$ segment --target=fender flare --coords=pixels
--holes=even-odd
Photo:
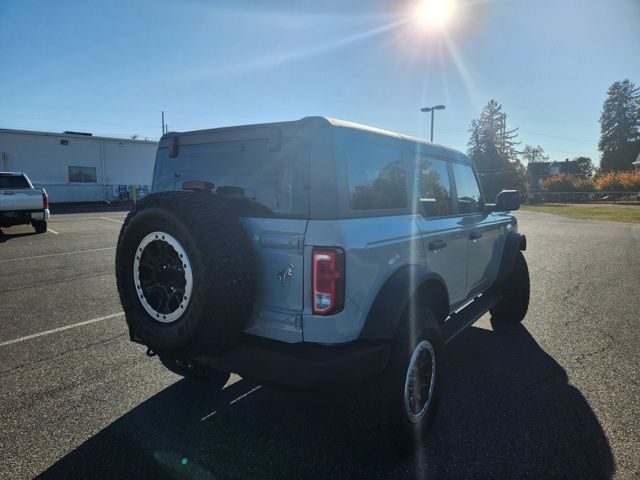
[[[511,231],[507,235],[504,245],[502,257],[496,283],[500,283],[506,280],[513,269],[516,257],[518,251],[525,251],[527,243],[525,235],[515,231]]]
[[[379,292],[370,309],[360,335],[361,339],[386,340],[393,338],[402,314],[410,300],[421,286],[438,289],[440,294],[444,294],[444,298],[438,297],[440,309],[445,309],[443,320],[449,312],[449,300],[445,282],[441,276],[420,266],[414,265],[406,265],[395,272],[388,278]]]

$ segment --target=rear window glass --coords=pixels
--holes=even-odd
[[[26,179],[22,176],[8,175],[0,175],[0,189],[29,189],[30,186]]]
[[[385,146],[352,141],[348,143],[345,151],[348,173],[349,200],[350,208],[354,210],[369,210],[402,208],[407,206],[407,190],[405,170],[400,151],[394,148]]]
[[[268,209],[271,214],[278,216],[298,216],[307,214],[308,190],[304,188],[303,174],[304,168],[299,159],[299,152],[284,149],[279,152],[269,152],[268,140],[247,140],[240,142],[224,142],[187,146],[181,147],[179,157],[181,174],[180,182],[192,180],[202,180],[211,182],[218,193],[240,194]]]

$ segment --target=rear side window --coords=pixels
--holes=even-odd
[[[458,212],[462,214],[479,212],[483,211],[483,205],[481,197],[480,188],[471,166],[457,163],[452,163],[453,174],[457,192],[457,198]]]
[[[26,179],[21,175],[18,176],[14,175],[0,175],[0,189],[30,189],[30,186]]]
[[[453,208],[448,170],[446,161],[434,159],[421,158],[419,162],[418,176],[419,188],[419,200],[425,212],[428,217],[448,216],[453,214]]]
[[[407,206],[407,191],[405,170],[400,151],[395,148],[379,145],[353,141],[347,144],[345,151],[348,174],[349,202],[350,208],[354,210],[369,210],[402,208]]]

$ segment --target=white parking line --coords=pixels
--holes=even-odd
[[[114,222],[121,224],[125,223],[124,222],[119,220],[106,217],[97,217],[97,218]]]
[[[111,247],[107,247],[94,249],[80,250],[73,251],[69,252],[65,252],[32,256],[24,257],[9,259],[0,260],[0,263],[3,263],[16,261],[36,259],[56,256],[77,254],[80,253],[84,253],[102,251],[114,249],[117,247],[113,246]]]
[[[61,327],[18,338],[0,343],[0,347],[1,347],[21,342],[35,338],[59,332],[67,330],[73,328],[81,326],[99,322],[105,320],[118,317],[124,314],[124,312],[120,312],[113,314],[109,315],[92,319]]]
[[[227,406],[230,406],[246,397],[261,388],[261,386],[259,385],[246,393],[238,397],[229,403]],[[218,412],[218,410],[214,410],[214,411],[208,414],[201,418],[201,422],[206,420],[214,415]]]
[[[47,231],[53,233],[51,234],[59,235],[59,232],[58,232],[54,230],[49,227],[48,227]]]

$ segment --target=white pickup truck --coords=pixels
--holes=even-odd
[[[26,174],[19,172],[0,172],[0,227],[8,227],[25,224],[31,224],[37,233],[45,233],[47,229],[47,221],[50,216],[47,192],[43,189],[35,189]]]

